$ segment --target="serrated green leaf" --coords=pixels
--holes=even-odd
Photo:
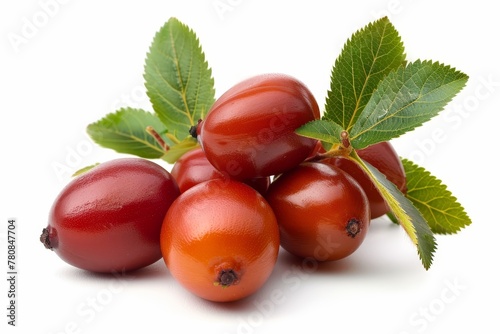
[[[171,134],[180,142],[189,135],[190,127],[197,124],[198,120],[202,119],[214,102],[215,90],[211,70],[208,65],[198,39],[193,31],[175,18],[171,18],[159,31],[155,36],[146,59],[144,76],[146,89],[154,110],[160,119],[166,126]]]
[[[151,126],[159,133],[164,133],[166,130],[165,125],[153,114],[140,109],[124,108],[107,115],[98,121],[87,126],[87,132],[94,141],[101,146],[115,150],[116,152],[130,154],[145,158],[152,159],[160,158],[166,153],[160,144],[146,131],[146,126]],[[173,144],[167,137],[163,136],[164,141],[169,145]]]
[[[340,55],[336,61],[331,74],[331,81],[325,108],[325,118],[334,121],[348,131],[352,128],[378,84],[380,80],[392,70],[397,68],[405,62],[404,46],[398,33],[386,16],[370,24],[353,34],[351,38],[346,42]]]
[[[298,134],[302,136],[320,140],[323,142],[331,144],[336,144],[340,143],[340,135],[343,130],[341,126],[332,121],[324,120],[316,120],[307,123],[302,126],[295,131]]]
[[[367,104],[350,133],[351,142],[354,148],[360,149],[379,142],[390,140],[416,128],[438,114],[445,106],[465,85],[468,79],[466,75],[450,67],[436,62],[426,61],[415,61],[392,72],[382,80]]]
[[[436,249],[436,242],[433,234],[426,220],[419,211],[405,195],[400,192],[398,188],[373,166],[359,158],[354,150],[350,157],[353,161],[357,162],[370,178],[377,188],[387,203],[392,213],[399,223],[404,229],[414,244],[416,245],[419,256],[425,269],[429,269],[432,263],[434,253]]]
[[[470,219],[462,206],[442,182],[425,169],[406,159],[401,159],[406,173],[408,191],[407,192],[407,197],[422,214],[426,219],[432,231],[437,234],[452,234],[471,224]]]

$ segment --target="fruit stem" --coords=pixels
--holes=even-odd
[[[146,130],[157,142],[162,148],[165,152],[168,152],[170,148],[168,144],[167,144],[156,130],[151,126],[147,126],[146,129]]]
[[[327,152],[323,153],[318,153],[313,157],[308,159],[308,161],[319,161],[327,158],[340,157],[346,157],[350,155],[353,150],[353,148],[350,142],[348,131],[343,130],[340,135],[340,143],[334,144]]]
[[[344,130],[344,131],[341,132],[341,137],[342,145],[345,149],[349,149],[350,147],[350,142],[348,132]]]

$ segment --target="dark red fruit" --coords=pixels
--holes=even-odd
[[[406,194],[406,177],[404,168],[398,155],[392,145],[388,142],[382,142],[358,151],[358,155],[364,160],[371,164],[387,177],[388,180],[395,184],[400,191]],[[351,175],[361,186],[368,197],[370,204],[372,218],[380,217],[389,212],[389,207],[369,178],[357,164],[347,159],[339,158],[327,158],[321,162],[335,165]]]
[[[202,182],[214,179],[230,179],[229,175],[218,170],[208,161],[205,154],[201,148],[197,148],[185,153],[180,159],[176,161],[171,171],[172,176],[175,178],[182,194],[188,189]],[[269,186],[270,182],[270,177],[264,177],[260,178],[255,178],[243,181],[245,183],[251,186],[262,194],[264,194]]]
[[[153,263],[161,258],[160,238],[159,237],[164,216],[171,204],[180,194],[177,184],[169,172],[154,162],[138,158],[124,158],[106,162],[75,178],[63,189],[55,200],[50,212],[48,225],[43,231],[40,239],[47,248],[51,249],[66,262],[78,268],[96,272],[122,272],[141,268]]]
[[[319,107],[313,95],[304,84],[292,77],[281,74],[269,74],[252,77],[232,87],[217,100],[210,110],[206,118],[198,125],[197,134],[206,156],[213,166],[234,178],[241,180],[257,177],[265,177],[281,173],[296,166],[309,156],[317,141],[297,135],[294,131],[304,124],[320,117]]]
[[[349,175],[335,166],[316,162],[305,162],[292,170],[282,174],[269,187],[266,197],[276,216],[280,230],[281,246],[290,253],[303,258],[310,258],[320,261],[329,261],[342,259],[350,255],[362,244],[370,223],[370,213],[368,200],[360,185]]]

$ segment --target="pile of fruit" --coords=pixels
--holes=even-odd
[[[355,252],[365,239],[372,219],[387,215],[393,222],[402,226],[415,244],[424,267],[430,267],[436,246],[433,233],[451,234],[471,223],[461,206],[441,182],[422,168],[399,156],[389,141],[422,124],[437,114],[466,83],[467,76],[447,66],[427,61],[407,63],[399,36],[387,18],[382,18],[353,34],[335,64],[324,113],[308,87],[296,78],[283,74],[256,75],[237,84],[215,100],[211,73],[194,33],[176,19],[170,19],[155,37],[146,61],[145,73],[146,87],[155,112],[129,108],[121,109],[88,126],[88,134],[100,145],[138,157],[121,158],[102,163],[80,172],[60,193],[50,210],[49,221],[40,238],[44,246],[75,267],[96,272],[121,272],[140,269],[162,258],[173,277],[188,290],[205,299],[215,301],[234,301],[254,293],[267,281],[276,263],[280,246],[295,256],[317,262],[343,259]],[[151,159],[162,159],[173,165],[170,172]],[[446,209],[436,206],[431,199],[440,197]]]

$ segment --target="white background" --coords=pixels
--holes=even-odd
[[[28,1],[3,1],[0,6],[1,157],[0,218],[0,268],[6,276],[7,248],[6,240],[7,220],[14,217],[18,223],[18,327],[7,326],[7,281],[0,284],[0,332],[58,333],[181,332],[222,333],[407,333],[498,332],[498,265],[500,222],[498,218],[498,172],[490,154],[497,155],[500,91],[498,36],[498,13],[491,1],[478,0],[467,2],[416,0],[316,1],[211,0],[199,1],[93,1],[32,0]],[[177,17],[196,31],[213,71],[218,96],[242,78],[264,72],[284,72],[295,76],[307,84],[323,106],[329,83],[330,70],[346,39],[358,28],[387,14],[402,36],[409,60],[430,59],[450,64],[471,76],[467,86],[437,118],[393,142],[400,154],[421,164],[448,185],[472,218],[473,224],[454,236],[438,236],[438,249],[430,271],[423,270],[415,249],[403,231],[382,218],[374,222],[363,246],[348,259],[309,270],[283,252],[269,281],[259,292],[238,303],[216,304],[199,299],[181,288],[172,278],[162,261],[121,278],[95,275],[73,268],[45,249],[38,240],[53,200],[77,168],[122,156],[92,143],[85,133],[85,126],[122,106],[152,108],[145,97],[142,78],[144,58],[155,33],[171,16]],[[216,4],[227,4],[224,13],[214,9]]]

